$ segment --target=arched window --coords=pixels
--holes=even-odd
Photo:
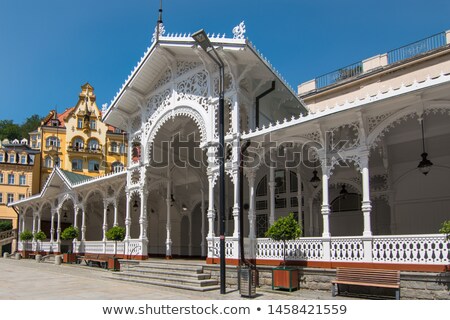
[[[360,195],[356,193],[347,193],[346,190],[344,194],[341,190],[341,194],[332,201],[330,205],[331,209],[331,212],[335,213],[337,212],[360,211],[361,211],[361,206],[362,200],[361,195]]]
[[[267,194],[267,176],[264,176],[260,181],[256,189],[256,196],[266,196]]]
[[[88,165],[88,170],[94,172],[98,172],[99,170],[99,162],[96,160],[89,160]]]
[[[46,168],[51,168],[52,166],[52,160],[50,156],[47,156],[44,161],[44,164]]]
[[[114,172],[119,172],[123,171],[124,165],[120,162],[115,162],[113,163],[112,163],[111,167],[111,171]]]
[[[82,138],[78,137],[77,137],[73,139],[72,146],[74,150],[82,150],[84,147],[84,140]]]
[[[99,150],[99,143],[97,139],[93,138],[88,141],[88,149],[91,151],[95,151]]]

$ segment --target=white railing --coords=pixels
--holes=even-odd
[[[48,241],[44,241],[46,242],[41,241],[40,246],[40,250],[45,252],[49,252],[53,251],[51,250],[52,248],[52,244]]]
[[[227,237],[225,240],[225,258],[236,259],[240,258],[239,257],[239,242],[237,238]],[[208,257],[211,258],[216,258],[220,257],[220,239],[219,237],[215,237],[211,239],[208,239]]]
[[[84,244],[84,252],[87,253],[95,253],[100,254],[104,253],[104,242],[102,241],[85,241]]]
[[[321,238],[303,238],[286,242],[286,260],[296,261],[297,260],[301,261],[312,260],[323,260],[323,244]],[[256,259],[269,260],[275,259],[278,260],[283,260],[283,242],[279,241],[275,241],[265,238],[258,238],[256,241]]]
[[[450,263],[450,242],[446,240],[445,236],[440,234],[431,235],[378,236],[370,237],[358,237],[304,238],[286,242],[286,260],[293,261],[324,261],[357,262],[392,263],[407,264],[434,264],[445,265]],[[259,260],[283,260],[283,242],[275,241],[265,238],[259,238],[252,242],[247,239],[245,248],[246,258],[255,258]],[[209,257],[219,257],[219,238],[215,238],[208,241]],[[234,256],[228,250],[231,246],[226,251],[227,258]],[[238,248],[237,238],[232,248]],[[254,256],[251,256],[252,243],[254,247]]]
[[[444,235],[410,235],[406,236],[378,236],[374,237],[372,247],[372,256],[374,262],[393,263],[427,264],[449,264],[450,241],[449,243]]]
[[[344,261],[348,262],[363,261],[364,259],[364,246],[362,238],[352,237],[341,237],[337,238],[332,238],[330,242],[330,257],[332,261]]]

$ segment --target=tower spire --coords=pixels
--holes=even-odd
[[[163,13],[162,6],[162,0],[160,0],[160,5],[157,23],[155,29],[154,34],[153,32],[152,42],[157,41],[158,41],[160,36],[163,35],[164,35],[165,31],[162,18],[162,11]]]

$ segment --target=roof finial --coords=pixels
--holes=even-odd
[[[154,33],[153,32],[152,42],[157,41],[158,41],[160,36],[163,35],[164,35],[165,31],[162,18],[162,0],[160,0],[160,6],[158,18]]]

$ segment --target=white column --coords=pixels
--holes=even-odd
[[[139,239],[144,241],[148,240],[147,237],[147,216],[146,209],[147,199],[148,193],[144,186],[143,188],[145,189],[141,190],[140,191],[141,202],[140,211],[140,216],[139,220],[140,228],[140,234]]]
[[[37,232],[36,227],[36,221],[37,215],[34,211],[33,213],[32,220],[32,231],[33,235]],[[33,240],[34,242],[34,239]]]
[[[113,226],[118,226],[118,201],[116,198],[113,202],[114,210],[114,221]]]
[[[208,238],[212,238],[215,236],[214,227],[215,212],[214,207],[214,174],[212,173],[208,173],[208,183],[209,181],[208,190],[208,215],[207,213],[209,229],[208,230]]]
[[[86,217],[84,205],[82,206],[81,207],[82,213],[82,217],[81,234],[81,241],[86,241]]]
[[[270,205],[269,225],[272,226],[275,220],[275,168],[273,163],[270,167],[269,180],[269,184],[268,182],[269,187]]]
[[[323,219],[323,230],[322,237],[329,238],[331,235],[329,229],[329,216],[330,212],[329,203],[329,186],[328,182],[329,178],[328,168],[326,163],[322,163],[322,202],[321,211]],[[326,161],[325,159],[324,162]]]
[[[61,209],[59,206],[56,210],[57,216],[57,237],[56,241],[59,242],[61,241],[60,237],[61,233]]]
[[[239,202],[239,190],[240,178],[239,171],[237,170],[233,172],[234,188],[234,202],[233,209],[234,227],[233,238],[238,238],[241,231],[239,228],[239,215],[240,211]]]
[[[107,222],[107,215],[108,203],[107,201],[103,201],[104,208],[103,217],[103,223],[102,227],[103,233],[103,239],[101,240],[105,242],[107,240],[106,237],[107,227],[108,229]]]
[[[36,230],[37,232],[41,231],[41,212],[38,212],[37,215],[37,230]]]
[[[206,251],[205,226],[205,201],[204,191],[202,187],[201,192],[201,220],[202,218],[201,227],[201,256],[204,257],[206,256]]]
[[[74,207],[74,222],[73,224],[75,228],[78,228],[78,218],[79,208],[76,204]]]
[[[252,170],[247,173],[248,182],[249,184],[249,208],[248,212],[249,228],[249,233],[248,237],[251,239],[255,239],[256,237],[256,226],[255,197],[255,182],[256,174],[254,170]]]
[[[125,236],[125,240],[129,240],[130,238],[130,230],[131,222],[130,209],[130,205],[131,199],[130,192],[127,191],[126,194],[126,210],[125,225],[125,229],[126,231]]]
[[[51,220],[50,237],[50,242],[53,243],[54,241],[54,233],[55,231],[54,226],[54,222],[56,210],[55,209],[51,209]]]
[[[166,258],[170,258],[172,257],[172,253],[171,251],[172,247],[171,232],[171,208],[172,202],[171,191],[171,187],[170,174],[168,177],[166,193]]]
[[[372,236],[371,225],[371,212],[370,187],[370,181],[368,163],[368,154],[364,154],[361,158],[361,163],[362,185],[363,189],[362,210],[364,218],[364,227],[363,236],[368,237]]]
[[[22,231],[23,232],[22,224],[23,218],[23,216],[22,209],[19,209],[19,214],[18,229],[18,233],[19,235]]]

